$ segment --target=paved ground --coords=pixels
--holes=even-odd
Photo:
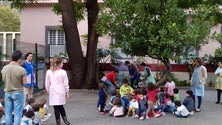
[[[127,117],[118,118],[114,118],[109,116],[108,114],[104,115],[100,115],[98,111],[96,110],[97,96],[97,91],[89,90],[70,90],[70,97],[67,101],[67,103],[65,106],[66,111],[68,118],[72,125],[220,125],[222,121],[222,105],[218,104],[215,104],[216,96],[216,91],[214,90],[207,90],[205,91],[205,95],[203,99],[202,111],[198,113],[196,113],[190,117],[188,118],[177,118],[174,116],[170,114],[168,114],[165,116],[157,118],[152,118],[142,121],[138,119],[126,118]],[[44,125],[55,125],[55,120],[52,107],[50,107],[49,112],[53,114],[52,115],[45,123],[44,121]],[[37,101],[42,98],[48,98],[47,94],[43,92],[43,93],[39,94],[36,98]],[[183,100],[185,95],[185,90],[180,90],[180,100]],[[66,125],[63,123],[62,121],[62,125]]]

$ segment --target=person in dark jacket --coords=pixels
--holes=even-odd
[[[125,61],[125,64],[128,68],[129,73],[130,77],[130,84],[133,88],[137,88],[138,86],[138,84],[140,80],[140,72],[138,68],[135,64],[131,64],[129,61]]]
[[[104,109],[107,97],[107,96],[104,90],[105,86],[104,83],[99,83],[99,89],[98,98],[99,96],[98,100],[98,104],[100,107],[100,114],[103,115],[105,114]]]
[[[193,104],[194,106],[194,101],[192,97],[193,96],[193,92],[191,90],[187,90],[189,91],[186,91],[186,97],[183,102],[183,104],[187,109],[190,113],[191,111],[191,115],[193,113],[194,109]]]

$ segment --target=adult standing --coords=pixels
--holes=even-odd
[[[4,86],[5,96],[4,101],[5,105],[6,121],[6,125],[20,125],[21,120],[23,111],[24,95],[23,88],[23,84],[25,84],[27,82],[26,77],[26,70],[22,67],[19,65],[21,61],[21,57],[22,55],[21,51],[14,51],[12,55],[12,60],[8,65],[4,66],[1,72],[2,74],[2,80],[3,80],[5,85]],[[13,119],[12,112],[14,112],[14,120]]]
[[[26,72],[27,84],[25,84],[23,85],[24,93],[24,97],[25,103],[23,104],[27,103],[27,100],[31,98],[33,98],[33,89],[36,81],[35,78],[35,74],[34,65],[32,61],[33,56],[34,55],[30,52],[25,55],[26,60],[20,65],[23,66],[26,70]]]
[[[218,63],[218,67],[215,72],[216,77],[217,75],[216,81],[215,88],[217,91],[217,100],[216,104],[219,104],[220,102],[221,95],[222,89],[222,61],[221,59]]]
[[[144,81],[147,87],[148,83],[152,83],[155,84],[156,82],[153,74],[150,68],[149,68],[144,62],[139,65],[142,66],[144,69],[144,77],[142,81]]]
[[[109,72],[104,76],[103,76],[101,80],[105,85],[106,86],[105,89],[107,92],[109,86],[111,88],[111,92],[114,92],[117,86],[118,88],[119,86],[119,84],[117,80],[116,79],[117,74],[118,76],[119,71],[118,70],[114,70],[114,71]]]
[[[138,84],[140,80],[140,73],[138,67],[134,64],[132,62],[132,65],[129,61],[125,61],[125,64],[128,68],[129,73],[130,77],[130,82],[132,87],[137,88],[138,86]]]
[[[191,89],[193,93],[194,104],[194,108],[197,113],[198,111],[199,113],[202,102],[202,98],[204,95],[204,85],[206,81],[207,77],[207,71],[206,67],[202,65],[202,60],[200,58],[196,58],[194,61],[194,70],[191,80]],[[195,108],[195,99],[196,95],[198,100],[198,105],[196,109]]]
[[[63,65],[62,59],[60,58],[53,58],[51,62],[50,68],[51,69],[47,70],[45,80],[45,88],[49,95],[49,105],[52,105],[54,109],[55,117],[56,121],[56,125],[60,125],[60,113],[62,117],[64,122],[66,125],[70,125],[70,123],[67,119],[66,113],[64,108],[63,105],[66,104],[66,98],[69,98],[69,86],[68,82],[69,82],[66,71],[62,69]]]

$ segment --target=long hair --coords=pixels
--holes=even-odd
[[[50,66],[50,70],[54,71],[54,69],[55,71],[62,62],[62,59],[60,58],[55,57],[53,58],[52,58],[50,62],[51,62]]]

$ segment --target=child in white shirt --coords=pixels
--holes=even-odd
[[[132,111],[132,118],[135,118],[135,115],[136,111],[139,107],[139,105],[135,97],[136,96],[131,96],[130,105],[128,110],[127,117],[129,116]]]
[[[174,102],[177,108],[174,113],[176,116],[176,117],[187,118],[190,114],[190,113],[184,105],[183,106],[179,100],[177,100]]]

